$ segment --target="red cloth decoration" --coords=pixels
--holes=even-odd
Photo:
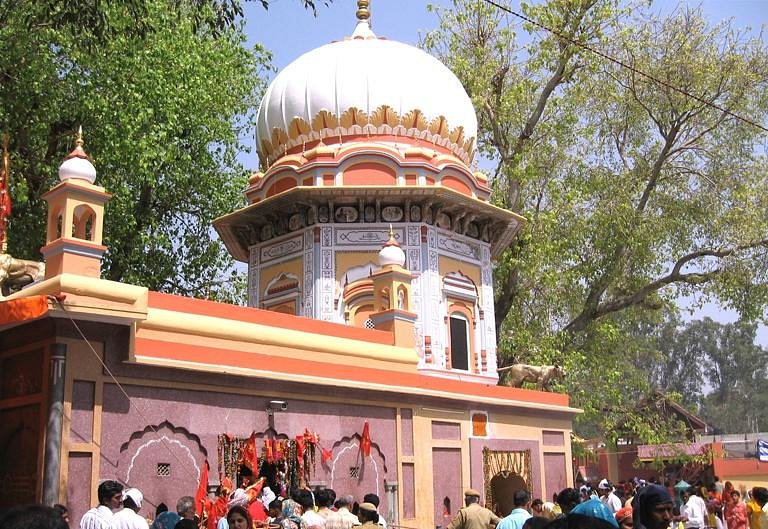
[[[209,468],[209,464],[206,458],[195,497],[195,511],[198,516],[202,517],[204,509],[204,504],[208,497],[207,489],[208,485]]]
[[[367,421],[365,421],[361,438],[360,445],[360,450],[364,457],[369,457],[371,450],[371,439],[369,429],[369,425]]]
[[[0,324],[14,323],[29,320],[46,315],[49,309],[47,296],[43,295],[37,295],[13,300],[0,301]]]
[[[306,446],[305,441],[303,436],[296,436],[295,440],[296,440],[297,459],[302,463],[305,454]]]
[[[219,496],[211,505],[210,509],[208,511],[208,517],[206,527],[206,529],[216,529],[219,521],[221,518],[225,517],[228,511],[228,504],[226,496]],[[222,488],[224,485],[222,481]]]
[[[266,510],[264,505],[258,500],[254,500],[247,508],[247,510],[251,517],[254,522],[264,522],[267,520],[268,516],[267,510]]]
[[[333,455],[331,450],[322,447],[321,452],[321,459],[323,463],[327,463],[331,460]]]
[[[240,456],[240,463],[250,468],[253,473],[256,473],[258,466],[258,454],[256,446],[256,434],[254,430],[249,438]]]
[[[274,455],[273,444],[271,440],[265,438],[264,442],[265,452],[265,458],[268,463],[273,463],[275,458]]]
[[[231,480],[228,476],[224,475],[220,477],[221,488],[226,490],[229,493],[233,492],[234,488],[234,486]]]

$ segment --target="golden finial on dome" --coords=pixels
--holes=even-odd
[[[358,6],[356,13],[357,18],[361,21],[365,21],[369,20],[370,16],[370,8],[369,10],[370,0],[358,0],[357,4]]]
[[[67,160],[75,157],[85,159],[90,159],[83,147],[84,143],[83,136],[83,132],[82,125],[80,125],[77,132],[76,137],[75,148],[63,159]]]

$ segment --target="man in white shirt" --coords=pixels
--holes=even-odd
[[[326,529],[350,529],[354,526],[361,525],[358,517],[351,513],[348,509],[354,504],[354,498],[350,495],[346,495],[337,500],[336,505],[338,506],[338,510],[329,514],[326,520]]]
[[[598,485],[598,490],[600,497],[600,501],[614,514],[622,508],[622,502],[613,492],[613,487],[609,480],[603,478]]]
[[[112,529],[148,529],[148,524],[146,520],[138,514],[141,508],[143,500],[143,495],[137,488],[128,488],[123,493],[123,509],[115,513],[112,524]]]
[[[97,490],[99,505],[91,509],[84,514],[80,521],[80,529],[110,529],[114,517],[113,512],[117,511],[122,505],[122,497],[123,487],[119,482],[108,480],[101,483]]]
[[[707,509],[706,504],[702,498],[696,495],[696,489],[693,486],[682,493],[682,499],[684,504],[681,508],[681,515],[684,521],[685,529],[704,529],[707,524]]]
[[[311,529],[325,529],[325,519],[314,511],[314,499],[312,493],[307,490],[303,490],[299,494],[296,500],[303,509],[303,513],[301,517],[302,524],[302,528]]]

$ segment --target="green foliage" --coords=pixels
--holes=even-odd
[[[228,299],[237,298],[242,283],[232,271],[232,260],[213,236],[211,220],[242,205],[247,173],[236,157],[246,149],[241,139],[252,133],[252,112],[264,87],[262,74],[269,65],[269,54],[260,47],[247,51],[240,27],[217,35],[196,27],[192,11],[169,0],[142,1],[145,21],[154,30],[143,34],[130,30],[136,26],[132,11],[120,3],[101,4],[114,34],[102,39],[98,46],[83,46],[79,28],[41,24],[30,29],[27,23],[35,3],[21,2],[4,6],[0,35],[0,127],[10,133],[12,195],[15,204],[9,230],[9,251],[16,256],[35,259],[44,240],[45,205],[40,196],[57,182],[57,166],[73,146],[74,131],[82,123],[87,149],[98,171],[97,183],[114,195],[106,210],[104,277],[144,285],[154,290]]]
[[[423,46],[446,62],[460,78],[478,109],[480,152],[494,164],[492,179],[496,203],[523,214],[529,221],[518,239],[499,261],[495,274],[497,331],[502,362],[561,363],[568,373],[563,387],[586,412],[579,419],[580,431],[611,433],[619,423],[631,427],[639,438],[659,441],[679,431],[675,423],[661,424],[633,412],[633,405],[653,388],[646,373],[627,360],[649,353],[630,331],[641,326],[652,328],[673,312],[680,295],[715,300],[740,312],[747,322],[764,317],[768,295],[768,216],[765,135],[755,127],[518,20],[479,0],[455,0],[453,9],[439,10],[440,27],[424,37]],[[576,41],[598,48],[631,66],[761,124],[768,114],[768,54],[764,41],[734,31],[727,23],[710,26],[698,11],[681,8],[660,19],[646,6],[603,0],[553,0],[534,5],[522,4],[522,12]],[[696,375],[683,390],[684,399],[698,399],[701,395],[692,391]]]
[[[653,386],[665,392],[676,392],[683,396],[681,403],[694,410],[719,433],[740,433],[768,429],[768,421],[760,412],[768,403],[768,351],[756,344],[756,325],[742,322],[722,324],[706,318],[684,324],[674,319],[667,320],[658,328],[637,329],[636,339],[647,343],[650,354],[636,359],[637,368],[649,372]]]

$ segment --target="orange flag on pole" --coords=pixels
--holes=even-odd
[[[206,458],[201,474],[197,492],[195,498],[195,510],[197,515],[202,518],[204,506],[208,497],[208,491],[209,464]]]
[[[367,421],[365,421],[361,437],[360,446],[360,450],[364,457],[370,456],[371,448],[371,439],[369,429],[369,425]]]

